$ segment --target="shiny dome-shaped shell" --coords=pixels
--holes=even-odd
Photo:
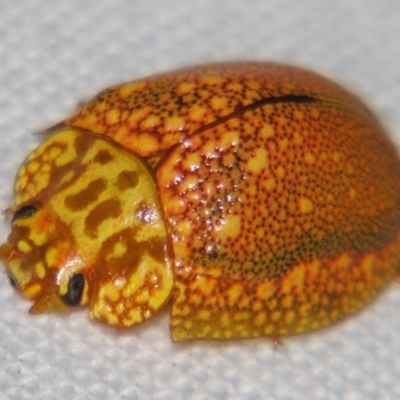
[[[172,337],[177,341],[195,338],[235,338],[296,333],[323,327],[361,308],[398,273],[400,258],[400,165],[396,151],[374,116],[356,97],[332,82],[314,73],[291,67],[267,63],[227,63],[190,68],[113,87],[100,93],[75,114],[57,126],[71,127],[87,134],[105,135],[143,160],[154,176],[172,248],[174,283],[171,320]],[[21,194],[17,203],[21,205],[37,195],[34,190]]]

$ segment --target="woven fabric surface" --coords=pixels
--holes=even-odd
[[[67,116],[81,102],[112,84],[188,65],[222,60],[274,60],[311,68],[340,82],[363,97],[382,120],[396,144],[400,149],[400,40],[400,2],[396,0],[367,1],[287,0],[195,0],[188,2],[173,0],[97,0],[58,2],[47,0],[3,0],[0,4],[0,148],[0,210],[6,209],[12,202],[13,181],[18,167],[26,156],[40,141],[40,136],[33,134]],[[330,328],[311,334],[285,338],[277,349],[269,339],[222,342],[196,342],[176,345],[170,340],[167,310],[139,328],[119,333],[89,321],[86,309],[67,315],[28,316],[29,304],[17,295],[10,285],[4,272],[0,270],[0,399],[7,399],[271,399],[340,399],[355,400],[400,398],[400,319],[397,314],[400,304],[400,289],[394,283],[372,304],[360,313]],[[2,219],[0,226],[0,239],[4,242],[9,231],[9,220]]]

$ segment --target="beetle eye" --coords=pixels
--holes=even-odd
[[[79,306],[82,297],[84,286],[84,277],[81,273],[77,273],[71,277],[68,283],[68,290],[66,294],[61,297],[62,301],[67,305],[72,307]]]
[[[12,218],[12,222],[13,222],[18,219],[22,219],[31,217],[32,216],[36,213],[37,209],[35,206],[30,205],[26,205],[18,209],[14,214]]]

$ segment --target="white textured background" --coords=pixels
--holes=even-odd
[[[0,209],[5,209],[11,202],[13,180],[18,166],[39,140],[32,133],[51,125],[69,114],[76,105],[110,84],[187,65],[213,61],[240,59],[277,60],[310,67],[338,80],[362,96],[380,116],[400,149],[400,2],[396,0],[365,1],[361,0],[202,0],[181,1],[155,0],[70,0],[65,2],[50,0],[0,0]],[[4,273],[0,270],[0,399],[241,399],[400,399],[400,288],[393,285],[375,302],[363,312],[327,330],[284,340],[284,345],[275,350],[269,339],[219,343],[195,342],[183,345],[172,344],[169,336],[167,311],[138,329],[123,333],[117,333],[90,322],[85,311],[66,316],[28,316],[29,305],[12,290]],[[10,222],[1,220],[0,239],[5,240]]]

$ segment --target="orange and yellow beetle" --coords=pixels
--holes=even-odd
[[[292,334],[324,327],[362,308],[398,273],[400,266],[400,162],[396,151],[377,120],[360,100],[336,84],[318,75],[301,69],[270,63],[222,63],[189,68],[112,87],[100,93],[73,115],[49,130],[47,140],[28,156],[17,175],[15,204],[11,208],[12,232],[1,250],[8,275],[20,293],[34,302],[31,311],[35,313],[65,310],[87,304],[91,318],[119,328],[131,327],[148,319],[172,299],[171,332],[175,342],[198,338],[225,339]]]

